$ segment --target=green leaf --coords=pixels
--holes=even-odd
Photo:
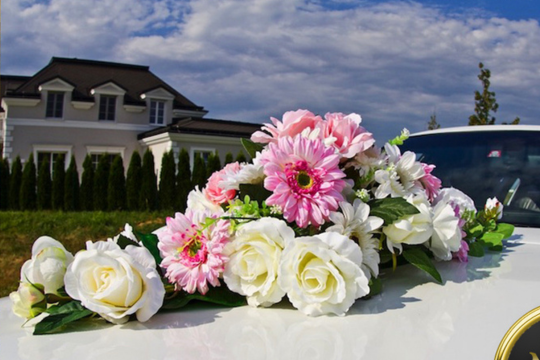
[[[149,234],[144,234],[139,232],[135,232],[136,237],[140,240],[144,247],[146,247],[150,252],[154,258],[156,262],[158,268],[162,260],[158,246],[158,239],[157,235],[151,233]]]
[[[481,237],[480,241],[489,246],[492,247],[502,246],[502,240],[504,239],[504,235],[500,233],[488,232]]]
[[[249,197],[251,201],[256,201],[261,204],[266,201],[267,198],[273,194],[264,188],[262,184],[240,184],[239,191],[239,198],[242,199],[246,196],[250,196]]]
[[[468,255],[474,257],[482,257],[485,255],[484,248],[479,242],[474,242],[469,244],[469,248]]]
[[[477,223],[472,227],[465,230],[470,234],[472,238],[477,238],[481,237],[484,232],[484,228],[481,224]]]
[[[370,292],[369,291],[368,297],[371,297],[380,294],[382,291],[382,281],[378,278],[376,278],[372,277],[369,282]]]
[[[418,248],[408,248],[403,250],[403,256],[409,263],[431,275],[438,283],[442,283],[442,279],[441,276],[425,252]]]
[[[502,234],[503,234],[504,238],[502,239],[506,239],[512,236],[514,231],[515,226],[510,224],[504,223],[499,223],[496,228],[495,232]]]
[[[131,239],[128,238],[123,235],[119,235],[117,242],[121,249],[125,249],[128,245],[139,246],[140,246],[139,244]]]
[[[50,314],[50,315],[41,320],[35,327],[33,335],[41,335],[50,333],[67,324],[91,315],[93,314],[93,312],[83,307],[79,301],[72,301],[63,305],[50,307],[46,312]]]
[[[247,304],[245,297],[233,292],[223,285],[218,287],[211,287],[205,295],[198,294],[200,293],[189,294],[185,292],[179,292],[173,297],[169,299],[165,299],[162,309],[177,309],[186,306],[190,301],[195,300],[231,307],[242,306]]]
[[[255,158],[256,156],[256,152],[260,152],[262,151],[264,147],[262,144],[256,143],[248,139],[242,138],[241,141],[242,144],[247,153],[249,154],[251,158]]]
[[[383,199],[377,199],[371,200],[368,204],[370,207],[370,215],[379,217],[383,219],[385,225],[389,225],[401,218],[405,216],[418,214],[419,210],[413,205],[408,202],[403,198],[385,198]]]

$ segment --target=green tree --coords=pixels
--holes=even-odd
[[[187,198],[189,193],[193,188],[193,184],[191,180],[191,175],[190,162],[189,155],[186,149],[182,149],[179,154],[177,175],[176,184],[177,186],[176,207],[180,212],[184,213],[187,206]]]
[[[157,209],[157,177],[155,173],[154,157],[151,151],[147,149],[143,157],[142,168],[142,179],[140,195],[141,202],[143,210],[148,210],[152,211]]]
[[[225,157],[224,164],[224,166],[230,163],[234,162],[233,154],[230,152],[228,152]]]
[[[9,185],[10,186],[9,190],[8,201],[8,208],[12,210],[20,210],[20,190],[22,178],[22,166],[20,156],[17,156],[11,167],[11,173]]]
[[[106,211],[108,207],[108,184],[110,169],[110,162],[108,154],[103,154],[99,159],[98,165],[96,171],[94,175],[94,179],[93,196],[94,201],[93,204],[94,210],[102,211]]]
[[[3,158],[5,159],[0,159],[0,210],[4,210],[8,209],[9,205],[9,196],[10,168],[8,158]]]
[[[174,210],[175,206],[175,199],[177,195],[176,186],[176,165],[174,159],[174,154],[172,150],[165,153],[162,158],[159,185],[159,201],[160,209],[167,210]]]
[[[240,163],[247,162],[246,156],[244,154],[242,150],[240,150],[236,158],[236,161]]]
[[[58,155],[54,164],[52,178],[52,208],[55,210],[63,210],[64,206],[64,199],[65,177],[65,159],[63,155]]]
[[[219,171],[222,169],[221,163],[218,152],[216,151],[210,159],[209,157],[207,168],[207,178],[209,178],[214,172]]]
[[[67,211],[74,211],[79,210],[80,206],[80,197],[79,176],[77,168],[77,164],[74,156],[71,156],[70,163],[68,169],[65,175],[64,202],[64,209]]]
[[[198,186],[200,190],[201,189],[205,187],[207,179],[206,174],[206,167],[204,161],[200,155],[201,154],[195,154],[194,159],[192,178],[192,179],[193,186]]]
[[[20,190],[20,210],[36,210],[36,166],[35,166],[33,154],[31,154],[28,160],[25,164],[23,169]]]
[[[436,114],[434,113],[430,116],[430,120],[428,123],[428,130],[433,130],[438,129],[441,127],[439,123],[437,122],[436,118]]]
[[[128,168],[127,176],[126,181],[126,186],[127,208],[132,211],[140,210],[141,208],[140,194],[142,185],[142,170],[141,159],[140,155],[138,151],[133,151]]]
[[[87,154],[84,160],[83,165],[83,170],[80,188],[80,206],[82,210],[90,211],[94,208],[93,204],[94,202],[93,196],[94,180],[94,169],[91,158],[90,154]]]
[[[113,161],[110,171],[108,183],[108,210],[111,211],[126,210],[126,193],[125,174],[122,157],[117,154]]]
[[[52,197],[52,186],[49,157],[44,157],[43,161],[39,166],[37,184],[37,208],[40,210],[50,209],[52,205],[51,201]]]

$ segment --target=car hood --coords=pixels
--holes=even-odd
[[[191,305],[179,311],[159,313],[146,323],[131,322],[120,326],[108,325],[100,321],[90,321],[63,334],[32,336],[32,327],[22,327],[23,320],[13,315],[9,298],[0,298],[0,347],[3,359],[112,359],[119,360],[130,359],[307,359],[492,359],[500,342],[508,329],[524,314],[540,305],[540,229],[516,228],[515,234],[508,240],[503,252],[488,252],[484,258],[471,258],[467,264],[454,261],[435,264],[444,279],[444,285],[436,284],[424,273],[409,265],[399,267],[394,273],[391,269],[383,270],[383,293],[366,300],[358,300],[346,316],[307,317],[287,304],[281,304],[270,309],[245,307],[227,308],[198,304]]]

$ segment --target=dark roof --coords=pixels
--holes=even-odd
[[[209,135],[229,137],[250,138],[251,134],[261,128],[261,124],[257,124],[244,122],[226,120],[192,117],[188,117],[186,118],[179,118],[173,119],[173,123],[167,126],[158,128],[139,134],[138,139],[143,139],[152,136],[164,133],[177,133],[190,134]]]
[[[105,83],[112,82],[127,91],[124,98],[126,104],[145,104],[141,100],[140,95],[153,89],[161,87],[175,96],[173,107],[179,109],[198,111],[205,111],[203,107],[198,106],[185,97],[150,71],[148,66],[126,64],[71,58],[65,58],[53,57],[48,65],[31,77],[24,77],[2,76],[2,84],[5,78],[20,78],[16,88],[9,88],[8,96],[17,97],[33,94],[39,94],[39,86],[58,77],[74,86],[73,95],[74,100],[93,101],[93,97],[90,92],[94,88]],[[0,96],[5,95],[3,90]],[[16,80],[11,80],[13,85]]]

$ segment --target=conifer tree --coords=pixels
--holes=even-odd
[[[141,159],[140,155],[138,151],[133,151],[128,168],[127,176],[126,181],[126,186],[127,208],[131,211],[141,210],[141,204],[140,197],[142,181],[142,170]]]
[[[12,210],[20,210],[20,192],[22,177],[22,166],[20,156],[17,156],[15,160],[12,165],[10,178],[9,185],[8,204],[8,208]]]
[[[52,208],[55,210],[63,210],[64,206],[64,198],[65,176],[65,159],[63,155],[58,155],[54,164],[52,178]]]
[[[208,159],[207,174],[207,178],[209,178],[214,172],[222,170],[221,163],[218,152],[216,151],[211,158]]]
[[[194,161],[192,177],[192,182],[194,186],[198,186],[201,191],[204,187],[205,187],[207,179],[206,174],[206,167],[204,162],[200,154],[195,154]]]
[[[25,164],[23,169],[22,176],[20,191],[20,210],[36,210],[36,166],[35,166],[33,154],[31,154],[28,160]]]
[[[79,210],[80,206],[80,201],[79,194],[80,196],[79,177],[76,161],[74,156],[72,156],[70,162],[68,169],[65,175],[64,203],[64,209],[67,211],[74,211]]]
[[[244,154],[242,150],[240,150],[236,158],[236,161],[240,163],[247,162],[246,156]]]
[[[93,197],[94,179],[94,169],[91,158],[90,154],[87,154],[83,163],[83,170],[80,188],[80,207],[82,210],[89,211],[93,210],[94,206],[93,205],[94,201]]]
[[[0,210],[4,210],[8,209],[9,205],[9,191],[10,171],[9,162],[7,158],[0,159]]]
[[[122,157],[118,154],[114,159],[110,171],[108,185],[108,210],[111,211],[126,210],[126,188],[123,161]]]
[[[214,155],[215,157],[214,153],[210,153],[208,156],[206,161],[205,174],[206,179],[208,179],[213,173]]]
[[[225,157],[224,166],[230,163],[234,162],[233,154],[230,152],[228,152]]]
[[[176,165],[174,159],[174,154],[172,150],[165,153],[162,158],[159,186],[159,205],[160,209],[165,210],[174,210],[175,206],[176,188]]]
[[[189,192],[193,189],[193,185],[191,179],[191,173],[189,155],[186,149],[182,149],[180,152],[178,162],[177,180],[176,181],[177,189],[176,202],[176,207],[179,211],[183,213],[187,206],[187,199]]]
[[[52,182],[51,177],[49,157],[44,157],[43,161],[39,166],[37,184],[37,209],[42,210],[51,209],[52,205],[51,201],[52,197]]]
[[[155,173],[154,157],[151,151],[147,149],[143,157],[142,168],[142,180],[140,196],[142,207],[142,209],[151,211],[156,210],[157,206],[157,177]]]
[[[103,154],[99,159],[98,165],[96,171],[94,175],[94,180],[93,195],[94,203],[93,201],[94,210],[101,211],[106,211],[108,207],[108,184],[110,168],[110,162],[108,154]]]

